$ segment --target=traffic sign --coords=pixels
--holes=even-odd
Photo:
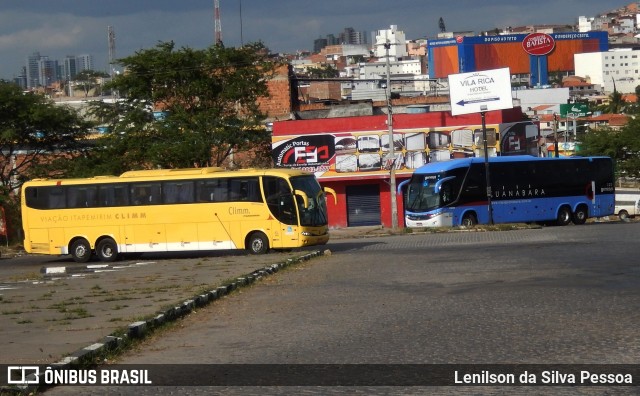
[[[449,84],[452,115],[457,115],[484,112],[494,110],[513,108],[510,73],[509,68],[502,68],[469,73],[453,74],[448,76]]]
[[[569,114],[573,113],[573,117],[587,117],[589,110],[587,104],[581,103],[575,103],[571,104],[560,104],[560,113],[561,117],[566,118]]]

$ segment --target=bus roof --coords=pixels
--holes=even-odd
[[[479,163],[484,163],[484,157],[470,157],[468,158],[454,159],[440,162],[430,163],[422,166],[415,171],[415,173],[426,174],[438,173],[460,168],[468,167],[472,164]],[[604,158],[611,159],[608,157],[561,157],[557,158],[551,157],[538,157],[527,155],[519,155],[515,156],[508,156],[488,157],[489,163],[527,162],[530,161],[562,161],[582,159]]]
[[[252,168],[248,169],[230,170],[214,167],[206,167],[203,168],[160,169],[128,171],[119,176],[97,176],[88,178],[50,179],[34,179],[23,184],[26,185],[49,185],[97,183],[110,183],[130,181],[144,181],[182,179],[195,179],[217,177],[246,177],[267,175],[284,177],[307,176],[314,175],[311,173],[299,170],[283,168],[258,169]]]

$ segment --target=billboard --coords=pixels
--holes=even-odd
[[[319,178],[351,178],[363,175],[385,177],[389,177],[389,171],[385,167],[385,161],[389,152],[389,136],[388,131],[372,131],[324,133],[294,136],[281,135],[272,137],[272,157],[276,167],[294,168],[314,173]],[[414,170],[425,164],[459,158],[484,156],[482,126],[478,125],[427,128],[416,130],[396,130],[393,134],[393,140],[395,160],[394,167],[398,176],[410,176]],[[487,125],[488,156],[523,154],[537,155],[538,126],[529,121]]]
[[[561,71],[571,71],[575,69],[573,57],[575,53],[603,52],[608,50],[608,33],[600,31],[558,33],[547,35],[553,40],[554,44],[550,52],[544,55],[535,55],[527,53],[522,45],[529,35],[521,34],[516,34],[493,36],[481,36],[459,37],[458,39],[430,40],[427,47],[429,63],[429,74],[431,78],[446,78],[449,74],[470,72],[502,68],[509,68],[512,74],[533,74],[535,82],[547,80],[547,73]],[[537,70],[538,65],[545,67],[540,76]]]

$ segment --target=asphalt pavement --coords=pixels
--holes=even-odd
[[[18,251],[6,251],[0,259],[0,330],[3,340],[0,364],[59,364],[78,363],[100,357],[110,349],[126,346],[130,339],[146,335],[154,328],[190,312],[230,293],[235,292],[292,264],[322,255],[332,246],[328,245],[285,252],[274,252],[264,255],[248,255],[243,252],[223,252],[143,256],[138,260],[123,260],[106,265],[97,261],[81,264],[52,255],[37,274],[31,269],[3,270],[15,256],[28,257],[26,253]],[[332,230],[332,239],[388,235],[391,231],[378,226]]]

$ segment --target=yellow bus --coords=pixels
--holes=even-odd
[[[231,171],[210,167],[189,169],[164,169],[126,172],[119,176],[103,176],[81,179],[39,179],[26,182],[22,187],[21,204],[25,250],[29,253],[64,255],[70,254],[76,262],[87,262],[94,254],[100,261],[109,262],[116,260],[120,254],[136,254],[152,252],[203,251],[226,249],[246,249],[253,254],[261,254],[273,249],[285,249],[325,244],[329,239],[325,191],[336,197],[335,192],[327,187],[323,190],[313,174],[289,169],[252,169]]]

